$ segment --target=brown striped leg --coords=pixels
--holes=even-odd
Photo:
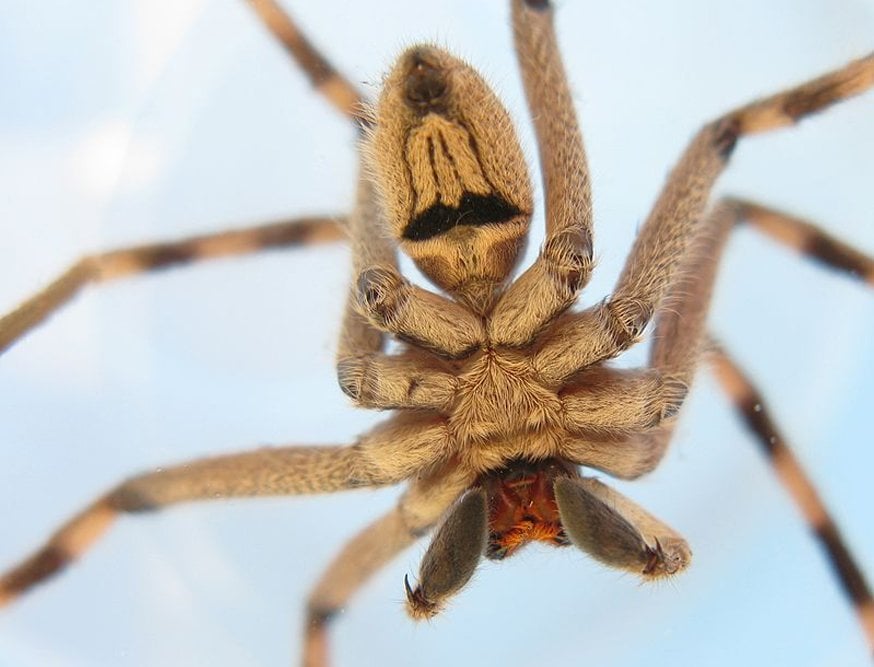
[[[312,85],[339,111],[351,119],[362,129],[370,125],[371,120],[366,110],[368,104],[360,92],[334,68],[331,64],[309,41],[287,12],[274,0],[246,0],[256,12],[266,27],[291,55],[309,79]]]
[[[840,271],[874,286],[874,257],[861,252],[848,244],[828,234],[810,221],[741,198],[730,198],[725,201],[736,209],[737,224],[747,224],[798,253],[829,268]]]
[[[725,167],[739,138],[755,133],[769,131],[795,123],[806,116],[847,98],[861,93],[874,86],[874,53],[842,68],[794,88],[754,102],[729,113],[704,127],[693,140],[681,158],[636,240],[611,299],[612,304],[635,302],[645,312],[654,313],[659,307],[675,279],[675,272],[682,267],[696,230],[699,226],[712,186]]]
[[[305,217],[247,228],[202,235],[174,241],[152,243],[104,252],[84,257],[46,287],[0,319],[0,354],[79,293],[85,286],[178,265],[218,258],[254,253],[267,249],[330,242],[344,238],[342,217]]]
[[[0,577],[0,606],[5,605],[30,588],[57,573],[83,553],[106,529],[118,514],[155,510],[178,503],[199,500],[218,500],[237,497],[276,496],[331,492],[347,489],[398,483],[446,456],[448,444],[446,428],[442,422],[424,417],[406,415],[386,421],[351,446],[336,446],[263,448],[250,452],[206,458],[138,475],[127,480],[60,527],[38,551]]]
[[[438,471],[413,482],[396,508],[367,527],[347,543],[319,580],[308,599],[303,661],[304,667],[324,667],[328,664],[327,627],[332,618],[343,609],[356,591],[382,567],[431,528],[445,511],[473,480],[457,471],[441,467]]]
[[[491,315],[489,335],[493,342],[512,346],[526,344],[553,318],[572,304],[580,290],[587,283],[593,267],[592,220],[592,196],[584,146],[576,118],[573,101],[561,60],[553,24],[553,10],[548,1],[514,0],[512,7],[516,51],[539,148],[544,182],[546,217],[546,239],[538,258],[506,291]]]
[[[868,281],[874,273],[874,259],[827,234],[811,223],[745,200],[729,198],[717,204],[702,227],[703,231],[689,255],[688,262],[679,272],[680,277],[665,299],[665,307],[658,313],[650,356],[650,365],[679,384],[691,385],[706,332],[706,315],[721,253],[730,232],[737,225],[750,224],[803,255],[831,268]],[[661,424],[629,439],[571,439],[562,445],[567,458],[623,478],[634,478],[651,471],[657,465],[667,448],[673,432],[674,420],[668,415]],[[544,377],[556,383],[566,374],[576,371],[580,359],[574,354],[579,350],[576,345],[584,320],[578,320],[559,332],[564,338],[557,338],[542,348],[535,359]]]
[[[735,197],[729,197],[720,201],[710,219],[703,226],[705,233],[721,234],[728,229],[717,220],[718,215],[730,215],[732,220],[725,220],[725,224],[738,226],[747,225],[803,256],[821,265],[874,285],[874,256],[865,253],[827,233],[811,222],[764,205]],[[617,341],[615,333],[611,328],[613,321],[604,314],[605,306],[601,305],[565,319],[558,324],[535,356],[535,362],[544,380],[554,384],[596,360],[616,352],[610,341]],[[678,273],[693,277],[689,281],[681,283],[666,296],[667,309],[662,310],[659,319],[670,318],[671,323],[658,328],[655,337],[656,345],[663,345],[659,341],[672,339],[679,335],[689,338],[688,315],[684,316],[684,326],[678,327],[680,319],[670,314],[681,297],[686,304],[702,303],[710,297],[701,296],[691,300],[687,298],[690,290],[698,290],[703,286],[702,273],[705,267],[692,264]],[[714,257],[721,251],[715,247],[701,251],[691,250],[690,256],[709,254]],[[579,340],[601,339],[601,346],[588,348],[579,345]],[[673,349],[693,352],[697,348],[681,345]],[[679,362],[675,360],[668,364],[673,367]],[[703,319],[701,323],[697,331],[703,331]]]
[[[865,577],[843,539],[838,528],[811,481],[768,412],[762,395],[744,372],[716,341],[711,341],[708,357],[717,377],[739,414],[758,442],[780,480],[793,499],[823,548],[845,593],[856,612],[870,648],[874,653],[874,598]]]
[[[653,314],[659,310],[694,246],[712,186],[725,167],[738,139],[747,135],[784,127],[840,101],[864,92],[874,86],[874,53],[814,80],[732,111],[700,130],[680,159],[637,238],[613,294],[608,301],[568,319],[566,327],[576,327],[592,336],[588,343],[580,346],[575,355],[587,364],[615,356],[637,341]],[[824,248],[820,256],[825,256],[830,248]]]

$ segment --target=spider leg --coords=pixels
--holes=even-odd
[[[266,248],[342,239],[339,217],[316,217],[284,221],[247,229],[233,230],[175,241],[147,244],[83,257],[50,284],[0,320],[0,354],[26,333],[71,299],[86,285],[190,261],[255,252]],[[312,46],[287,13],[272,0],[248,0],[266,26],[292,55],[317,89],[337,108],[363,128],[370,123],[365,113],[366,102],[359,92],[331,66],[329,62]]]
[[[553,11],[548,2],[533,2],[514,0],[512,9],[516,50],[529,107],[535,127],[544,181],[546,216],[546,239],[537,259],[507,290],[493,310],[489,327],[489,338],[497,344],[517,346],[527,343],[552,319],[572,304],[580,290],[587,283],[593,267],[592,226],[592,200],[589,175],[582,138],[575,115],[573,102],[559,52],[553,24]]]
[[[657,316],[649,358],[650,366],[682,387],[691,385],[706,333],[707,313],[721,255],[736,220],[737,209],[729,203],[721,202],[710,211],[693,241],[666,299],[666,304]],[[594,467],[621,478],[634,479],[654,469],[663,457],[673,434],[679,405],[675,405],[673,415],[669,414],[655,427],[618,441],[571,440],[564,445],[571,459],[580,464]],[[675,397],[681,402],[685,394]]]
[[[411,284],[399,273],[395,246],[386,232],[387,228],[374,185],[363,173],[359,180],[358,202],[349,224],[353,255],[353,281],[347,303],[338,357],[341,366],[347,358],[380,351],[384,341],[383,331],[447,357],[463,357],[485,339],[481,320],[464,307],[444,297]]]
[[[471,477],[462,473],[455,467],[441,466],[433,472],[413,481],[394,509],[368,526],[348,542],[323,574],[310,595],[307,605],[307,620],[303,664],[307,667],[324,667],[327,663],[327,625],[345,606],[358,589],[382,567],[431,528],[445,511],[472,481]]]
[[[371,324],[404,340],[448,358],[463,358],[485,342],[486,337],[481,319],[467,308],[442,296],[411,284],[401,276],[397,269],[383,266],[372,266],[359,274],[357,282],[357,306],[367,317]]]
[[[424,416],[403,413],[377,426],[352,446],[305,446],[267,447],[248,452],[205,458],[141,474],[125,481],[61,526],[37,552],[0,577],[0,606],[56,573],[84,552],[105,530],[119,513],[135,513],[153,510],[188,501],[333,492],[348,489],[396,484],[448,455],[448,436],[444,423]]]
[[[355,122],[361,130],[372,123],[366,110],[367,106],[366,100],[356,88],[334,68],[331,64],[309,41],[287,12],[274,0],[247,0],[258,15],[265,26],[290,54],[309,79],[312,85],[339,111]]]
[[[816,226],[759,204],[733,198],[720,201],[707,216],[675,281],[656,320],[650,357],[650,366],[682,386],[691,385],[700,353],[706,345],[706,317],[720,256],[731,231],[741,224],[750,224],[800,252],[827,266],[866,280],[874,273],[874,259],[823,232]],[[579,464],[594,467],[619,478],[633,479],[653,470],[664,455],[673,433],[675,420],[669,413],[656,427],[642,430],[630,438],[590,436],[570,439],[562,444],[564,455]],[[536,355],[535,362],[543,377],[554,382],[577,371],[579,342],[585,328],[597,323],[594,319],[569,319],[560,323],[550,339]],[[679,401],[683,395],[674,395]]]
[[[356,590],[377,571],[417,539],[417,528],[406,523],[399,506],[369,525],[347,543],[328,568],[311,594],[307,606],[303,661],[304,667],[323,667],[328,664],[328,625],[343,608]]]
[[[874,285],[874,257],[861,252],[848,244],[828,234],[811,222],[754,202],[738,198],[732,197],[726,199],[726,204],[735,208],[736,223],[748,225],[795,251],[829,268],[837,270]]]
[[[813,223],[761,204],[730,196],[720,201],[702,227],[706,234],[708,229],[719,235],[733,226],[748,225],[798,253],[824,266],[874,285],[874,258],[825,232]],[[598,307],[569,316],[557,323],[535,356],[534,362],[543,381],[558,386],[564,379],[590,363],[593,358],[606,358],[616,353],[604,332],[610,330],[610,321],[602,307]],[[681,300],[688,304],[705,303],[710,298],[702,294],[694,299],[686,298],[691,290],[703,288],[709,278],[699,273],[705,268],[690,264],[686,269],[680,269],[680,280],[683,274],[690,276],[691,280],[677,286],[667,300],[667,306],[662,308],[660,318],[668,317],[667,313]],[[688,314],[679,327],[679,319],[675,318],[656,329],[655,339],[660,355],[664,353],[669,340],[679,338],[684,343],[671,347],[676,355],[687,342],[696,340],[703,329],[689,326]],[[601,347],[585,349],[578,341],[601,335]],[[691,256],[706,254],[715,257],[719,250],[716,246],[708,248],[692,249]],[[697,348],[692,346],[684,348],[694,353]],[[674,367],[679,363],[675,360],[668,365]],[[716,218],[727,215],[722,223]]]
[[[720,256],[735,222],[736,209],[727,204],[718,204],[709,214],[669,294],[669,306],[660,311],[655,326],[649,362],[652,367],[676,386],[688,387],[692,380],[706,328],[706,317]],[[657,425],[629,437],[608,439],[572,438],[562,443],[563,455],[576,463],[602,470],[611,475],[625,479],[634,479],[653,470],[661,460],[672,437],[676,418],[670,411]],[[546,377],[557,378],[576,369],[571,367],[580,360],[575,355],[576,348],[567,345],[569,332],[580,334],[580,325],[598,324],[598,320],[570,320],[570,326],[559,330],[559,336],[546,345],[535,358],[535,362]],[[673,394],[680,403],[684,394]],[[672,403],[674,414],[680,406]]]
[[[358,406],[381,409],[422,408],[438,410],[445,413],[451,408],[457,386],[457,379],[454,374],[441,369],[438,362],[422,354],[411,353],[399,355],[372,354],[346,358],[338,363],[338,378],[342,389]]]
[[[343,239],[342,217],[318,216],[286,220],[243,229],[229,230],[170,241],[145,244],[103,252],[83,257],[52,282],[0,319],[0,354],[72,299],[86,286],[178,265],[225,257],[255,253],[266,249],[315,244]]]
[[[844,590],[856,610],[869,644],[874,648],[874,599],[861,571],[843,540],[837,527],[783,436],[768,414],[760,393],[737,365],[716,342],[706,339],[706,315],[719,258],[729,234],[736,225],[744,221],[764,229],[777,239],[831,267],[865,279],[871,275],[874,260],[824,233],[809,223],[757,204],[735,199],[725,199],[713,209],[686,262],[665,300],[669,303],[658,315],[650,358],[653,367],[691,383],[698,356],[706,348],[720,382],[763,447],[777,473],[822,544]],[[669,418],[656,428],[619,442],[571,441],[564,444],[572,460],[620,477],[636,477],[653,469],[662,457],[673,434],[674,420]]]
[[[382,352],[385,342],[384,332],[372,323],[360,306],[361,278],[349,290],[340,336],[337,363],[338,378],[341,389],[359,405],[374,408],[424,408],[445,409],[454,394],[455,377],[441,370],[435,363],[420,357],[389,355]],[[372,183],[363,173],[359,180],[356,206],[349,219],[348,229],[352,250],[352,276],[372,275],[376,267],[400,280],[395,246],[384,232],[384,218]],[[401,294],[389,293],[385,298],[405,302],[400,319],[402,323],[410,318],[409,300]],[[414,304],[412,308],[412,321],[422,317],[421,309]]]
[[[809,525],[823,549],[848,599],[858,616],[870,648],[874,651],[874,597],[862,571],[845,542],[838,527],[813,484],[768,412],[762,395],[742,369],[715,340],[711,339],[707,357],[720,383],[741,417],[756,438],[770,464]]]
[[[686,384],[654,369],[619,369],[604,367],[597,367],[584,371],[576,376],[572,385],[563,389],[559,395],[561,400],[566,429],[573,433],[619,437],[653,428],[678,411],[686,394],[687,388]]]
[[[579,368],[615,356],[637,341],[654,313],[659,310],[694,246],[694,239],[701,234],[704,209],[712,186],[725,167],[738,139],[746,135],[783,127],[874,86],[874,53],[832,72],[799,86],[741,107],[708,124],[697,134],[680,159],[637,238],[612,296],[599,305],[567,318],[562,325],[564,332],[575,331],[573,361],[567,360],[567,369]],[[828,254],[834,247],[820,247],[818,256],[835,262],[839,259]],[[554,355],[555,349],[545,353],[547,357]]]

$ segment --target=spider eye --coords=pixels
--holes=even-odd
[[[520,215],[521,211],[515,206],[497,194],[482,195],[466,191],[461,197],[458,206],[450,206],[440,202],[433,204],[413,219],[403,231],[403,238],[412,241],[426,240],[445,233],[459,225],[476,226],[505,222]]]

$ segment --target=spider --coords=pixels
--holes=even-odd
[[[521,469],[517,468],[516,468],[515,472],[518,473],[519,473],[519,470]]]

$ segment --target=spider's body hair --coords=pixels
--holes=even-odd
[[[352,247],[352,279],[338,347],[339,386],[358,406],[396,411],[352,445],[275,447],[196,460],[130,477],[60,527],[41,549],[0,577],[0,604],[4,604],[77,558],[120,513],[142,512],[194,500],[326,492],[407,483],[398,505],[351,539],[309,596],[304,662],[309,667],[327,664],[326,624],[368,578],[406,546],[436,527],[415,587],[406,582],[408,610],[415,619],[432,617],[469,581],[481,557],[504,558],[535,538],[562,546],[569,541],[604,564],[651,579],[672,575],[689,565],[692,550],[674,530],[605,484],[582,475],[580,466],[630,480],[651,471],[663,457],[703,349],[709,347],[721,379],[824,543],[870,641],[874,646],[874,598],[837,529],[785,445],[751,383],[707,335],[706,316],[719,259],[734,225],[745,217],[789,245],[860,278],[874,276],[874,260],[787,215],[748,203],[728,199],[707,209],[711,190],[742,136],[781,127],[874,86],[874,54],[809,82],[741,107],[702,127],[686,149],[642,228],[611,297],[581,312],[569,312],[593,269],[591,192],[585,153],[546,0],[513,0],[515,45],[539,149],[545,196],[546,239],[534,263],[511,282],[509,277],[525,244],[533,208],[528,171],[507,113],[476,71],[436,46],[417,46],[403,53],[387,78],[377,105],[373,108],[323,59],[273,0],[250,0],[263,19],[307,71],[316,87],[363,130],[362,162],[355,208],[342,224]],[[338,238],[339,222],[320,218],[294,221],[241,233],[138,247],[88,257],[0,321],[0,351],[45,318],[88,283],[206,256],[248,252],[257,248]],[[652,320],[656,326],[647,366],[618,370],[607,364],[638,341]],[[413,286],[399,271],[397,251],[405,252],[444,293]],[[399,353],[385,352],[388,338],[405,343]]]

